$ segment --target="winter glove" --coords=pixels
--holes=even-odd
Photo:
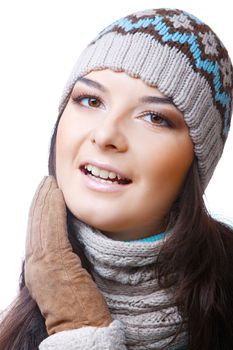
[[[66,218],[66,207],[62,191],[58,187],[57,182],[53,176],[45,176],[39,185],[33,199],[29,212],[26,240],[25,265],[25,282],[30,294],[37,304],[41,312],[45,319],[46,328],[49,335],[65,330],[76,329],[85,326],[106,327],[113,321],[103,296],[88,272],[82,267],[80,257],[72,251],[72,247],[68,238]]]

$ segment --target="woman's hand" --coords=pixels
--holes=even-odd
[[[30,208],[26,241],[25,264],[25,282],[30,294],[37,304],[45,319],[46,328],[49,335],[65,330],[79,328],[85,326],[92,326],[101,327],[108,326],[112,321],[111,315],[103,296],[97,287],[87,270],[82,267],[80,257],[73,252],[68,238],[66,218],[66,207],[62,191],[59,189],[54,176],[45,176],[39,185],[35,194]]]

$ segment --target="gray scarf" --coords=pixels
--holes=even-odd
[[[179,349],[187,344],[186,323],[172,345],[167,345],[171,340],[180,326],[182,319],[175,304],[172,299],[172,289],[168,290],[160,289],[157,282],[154,266],[160,249],[164,242],[172,234],[168,231],[164,236],[151,242],[145,241],[119,241],[111,239],[98,230],[88,225],[77,219],[73,219],[73,226],[79,240],[83,246],[86,257],[90,261],[92,268],[92,273],[96,283],[104,296],[110,311],[113,318],[121,321],[124,325],[127,349],[131,350],[160,349]]]

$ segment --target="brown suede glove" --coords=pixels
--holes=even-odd
[[[65,330],[79,328],[83,326],[91,326],[102,327],[107,326],[113,321],[103,296],[88,272],[82,267],[80,258],[72,250],[71,244],[68,239],[66,219],[66,207],[62,191],[58,187],[57,182],[53,176],[45,176],[39,185],[33,199],[30,209],[27,230],[25,260],[25,282],[30,294],[37,304],[42,314],[45,318],[45,322],[47,329],[49,335]]]

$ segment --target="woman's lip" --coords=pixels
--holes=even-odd
[[[98,182],[93,178],[89,175],[86,175],[83,171],[79,169],[81,173],[82,179],[85,186],[93,190],[103,192],[115,192],[124,190],[129,184],[119,184],[115,182],[111,184],[109,183],[104,183]]]

